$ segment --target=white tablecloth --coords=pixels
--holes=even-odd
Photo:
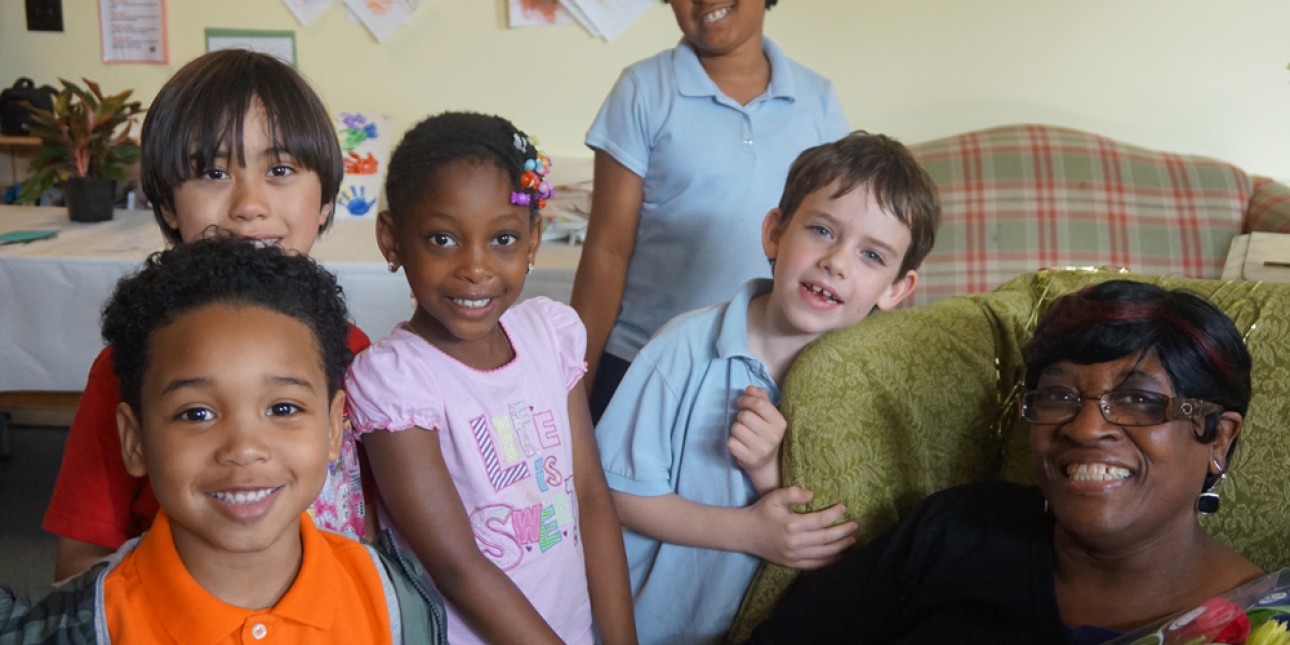
[[[32,390],[80,391],[91,363],[103,345],[99,331],[99,314],[117,279],[133,271],[147,255],[165,246],[151,211],[117,211],[112,221],[92,224],[70,223],[63,208],[0,206],[0,232],[34,229],[58,229],[58,237],[26,244],[0,245],[0,391]],[[337,275],[356,324],[375,340],[385,335],[413,309],[403,272],[389,274],[378,250],[372,220],[337,220],[315,245],[312,255]],[[534,270],[529,276],[522,297],[542,295],[567,303],[581,247],[549,242],[542,245]]]

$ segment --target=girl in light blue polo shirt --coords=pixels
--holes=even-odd
[[[693,0],[670,1],[683,38],[677,46],[627,67],[606,99],[585,140],[595,153],[595,189],[586,243],[574,284],[572,302],[588,329],[587,355],[593,419],[598,419],[636,353],[664,322],[685,311],[727,300],[750,278],[770,276],[760,246],[758,221],[777,204],[790,162],[805,148],[842,137],[850,128],[830,81],[787,58],[763,33],[764,14],[778,0],[737,0],[717,6]]]

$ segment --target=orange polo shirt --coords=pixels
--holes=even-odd
[[[111,639],[115,642],[135,644],[176,643],[187,645],[294,643],[391,643],[390,620],[382,583],[372,557],[362,544],[345,537],[317,529],[306,513],[301,515],[302,563],[295,581],[274,608],[251,610],[230,605],[207,593],[188,573],[174,547],[169,518],[162,509],[136,548],[105,579],[105,611]]]

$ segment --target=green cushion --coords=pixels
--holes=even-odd
[[[1205,522],[1210,531],[1267,570],[1290,565],[1290,503],[1290,478],[1283,474],[1290,459],[1290,373],[1290,284],[1190,279],[1099,271],[1047,271],[1020,276],[991,293],[947,299],[927,306],[875,315],[856,326],[824,336],[801,354],[785,384],[781,406],[791,425],[783,446],[784,482],[814,490],[813,509],[845,502],[848,519],[859,521],[861,544],[893,524],[899,514],[933,491],[978,479],[1000,477],[1019,482],[1032,481],[1027,429],[1015,413],[1024,370],[1022,351],[1041,312],[1059,295],[1111,278],[1127,278],[1193,291],[1210,299],[1231,316],[1247,340],[1254,361],[1252,401],[1228,481],[1222,488],[1223,509]],[[748,591],[730,638],[740,640],[769,613],[795,575],[795,571],[764,564]]]

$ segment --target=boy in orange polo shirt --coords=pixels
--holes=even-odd
[[[126,544],[116,555],[35,604],[19,603],[0,588],[0,642],[240,643],[244,642],[331,643],[443,642],[443,608],[424,577],[382,539],[375,548],[317,528],[304,511],[317,496],[340,444],[345,396],[339,387],[348,362],[346,310],[334,278],[306,257],[231,238],[217,238],[182,245],[153,256],[140,272],[120,282],[103,315],[103,337],[113,347],[124,399],[117,412],[124,464],[133,476],[149,475],[162,508],[148,534]]]

